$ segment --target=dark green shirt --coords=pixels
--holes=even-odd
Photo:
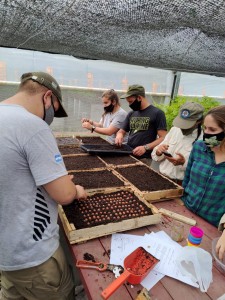
[[[194,145],[191,153],[189,159],[183,182],[184,192],[182,199],[187,207],[195,213],[205,219],[210,223],[218,227],[219,222],[221,218],[225,213],[225,162],[220,163],[216,165],[215,159],[215,155],[213,151],[205,145],[204,141],[197,141]]]

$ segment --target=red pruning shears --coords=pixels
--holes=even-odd
[[[81,268],[93,269],[97,270],[101,272],[108,270],[112,272],[116,275],[118,274],[118,277],[122,272],[123,274],[124,269],[122,266],[118,265],[102,263],[103,262],[95,262],[84,260],[80,260],[76,262],[76,267]]]

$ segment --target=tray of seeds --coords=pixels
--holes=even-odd
[[[66,234],[71,244],[80,242],[95,238],[114,233],[159,223],[161,216],[156,207],[146,201],[137,194],[131,189],[125,188],[119,191],[105,190],[89,193],[87,200],[79,200],[75,199],[71,204],[64,206],[59,206],[59,215]]]
[[[142,164],[143,165],[127,166],[120,166],[115,169],[114,170],[118,177],[127,182],[127,184],[131,184],[145,200],[152,202],[166,199],[177,198],[183,195],[183,188],[179,185],[175,183],[171,180],[150,168],[148,165]]]
[[[85,144],[102,145],[108,145],[109,143],[109,142],[99,136],[95,136],[91,135],[93,136],[77,136],[75,137],[79,140],[80,144]]]
[[[141,164],[142,165],[143,163],[134,157],[130,155],[104,155],[99,157],[107,166],[107,167],[111,168],[115,168],[121,166],[137,165]]]
[[[108,142],[108,145],[100,145],[88,144],[84,144],[80,146],[83,150],[90,154],[99,155],[128,155],[132,154],[132,148],[127,145],[123,145],[119,147],[120,146],[109,144]]]
[[[102,169],[104,170],[86,170],[71,172],[69,172],[69,174],[74,176],[72,180],[76,184],[83,186],[86,190],[96,190],[106,188],[104,189],[109,188],[120,189],[130,184],[118,177],[114,170]]]
[[[80,154],[78,155],[71,156],[65,157],[63,158],[65,166],[68,171],[88,170],[97,170],[106,169],[106,165],[99,157],[95,156],[91,156],[87,154]]]
[[[79,154],[88,154],[86,153],[85,152],[85,151],[76,145],[59,145],[58,147],[60,152],[63,157],[66,156],[73,156]]]
[[[58,146],[72,145],[78,147],[79,147],[80,143],[80,141],[76,138],[72,136],[57,136],[56,139]]]

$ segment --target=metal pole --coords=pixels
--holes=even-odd
[[[180,82],[181,72],[174,72],[174,77],[172,86],[171,95],[170,103],[171,105],[171,101],[177,96]]]

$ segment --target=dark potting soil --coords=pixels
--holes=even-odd
[[[111,151],[113,150],[115,152],[127,151],[128,149],[132,149],[129,146],[125,145],[120,146],[114,145],[107,143],[109,144],[99,145],[101,144],[96,145],[92,144],[88,144],[88,147],[89,145],[90,149],[97,150],[104,150]]]
[[[108,164],[121,165],[129,164],[133,164],[137,162],[137,160],[136,160],[130,156],[129,155],[127,156],[123,155],[119,156],[121,155],[113,156],[104,156],[106,155],[100,157]]]
[[[147,215],[152,215],[152,210],[142,202],[132,193],[128,191],[119,191],[114,193],[105,194],[99,193],[92,196],[88,196],[87,200],[74,200],[74,202],[68,205],[63,207],[69,223],[73,223],[76,229],[86,228],[96,226],[103,224],[107,224],[113,222],[119,222],[123,220],[146,216]]]
[[[81,142],[79,143],[88,144],[94,144],[94,145],[98,144],[103,145],[101,144],[105,145],[104,144],[108,145],[109,143],[104,139],[100,137],[96,136],[90,137],[80,136],[76,136],[76,138]]]
[[[73,170],[84,170],[96,168],[102,168],[107,166],[96,156],[92,156],[87,155],[83,156],[79,156],[63,157],[66,168],[68,171]]]
[[[93,255],[89,253],[84,253],[83,258],[85,260],[95,262],[95,259]]]
[[[63,146],[59,146],[60,153],[63,155],[74,154],[78,154],[85,153],[85,151],[79,147],[71,145],[61,145]]]
[[[145,166],[130,166],[128,167],[122,168],[118,168],[115,170],[119,173],[140,190],[143,191],[157,191],[171,189],[177,189],[177,186],[159,174],[153,171],[149,168]]]
[[[58,146],[63,145],[79,145],[79,140],[75,138],[71,137],[56,137],[56,139]]]
[[[71,172],[70,174],[74,175],[73,181],[74,183],[82,186],[86,189],[106,188],[109,187],[120,187],[124,186],[124,182],[123,182],[111,172],[108,170],[103,170],[101,171],[91,171]]]

